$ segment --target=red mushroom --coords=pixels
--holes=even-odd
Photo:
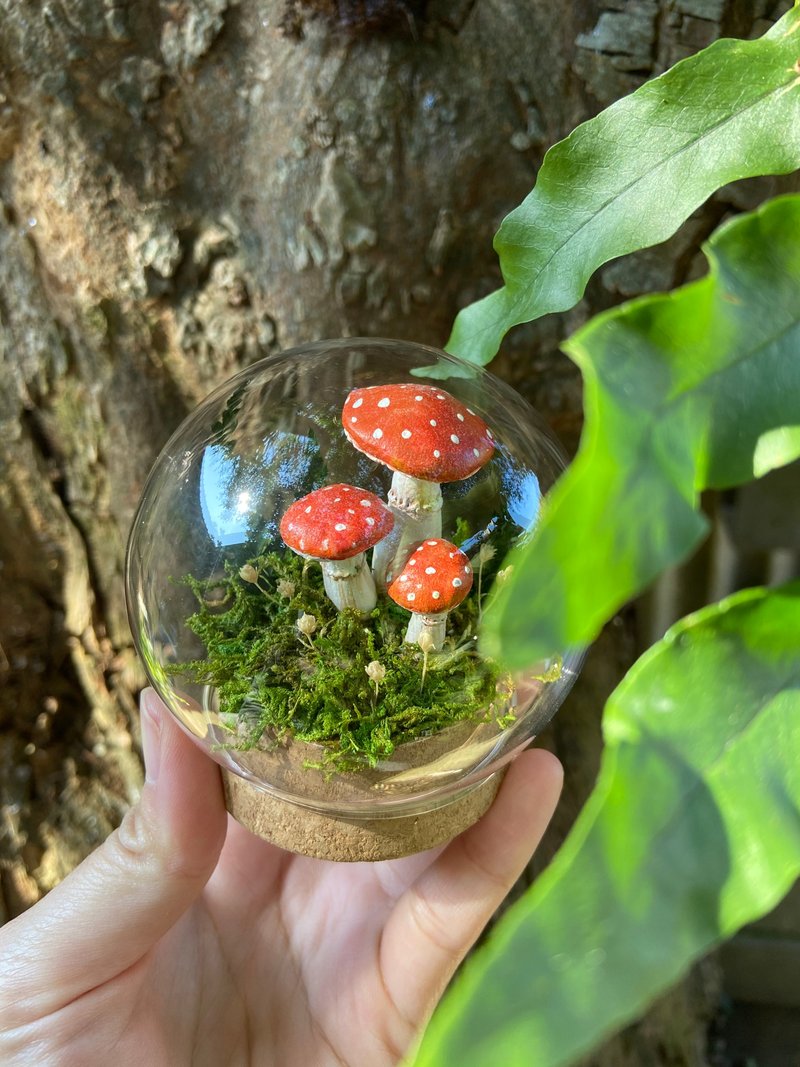
[[[380,588],[392,580],[392,570],[404,564],[411,542],[440,537],[442,496],[439,483],[466,479],[478,471],[491,457],[494,447],[492,434],[485,422],[461,402],[439,387],[414,383],[356,388],[346,397],[342,417],[344,430],[354,447],[371,458],[386,465],[394,472],[388,502],[396,517],[394,533],[377,547],[373,556],[373,573]]]
[[[338,484],[316,490],[293,503],[283,515],[280,525],[281,536],[289,548],[306,558],[319,560],[322,567],[324,587],[328,596],[338,609],[351,608],[364,617],[375,607],[377,597],[374,583],[363,554],[390,532],[394,522],[391,512],[377,496],[365,490],[345,484]]]
[[[443,539],[428,539],[413,550],[404,568],[387,589],[388,595],[399,605],[412,612],[405,639],[408,643],[418,643],[423,632],[431,635],[434,649],[441,649],[445,637],[447,612],[464,600],[472,587],[473,573],[468,557],[453,544]]]

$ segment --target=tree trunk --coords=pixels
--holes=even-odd
[[[122,563],[125,539],[147,470],[172,429],[209,389],[252,360],[309,339],[376,334],[442,345],[457,309],[499,284],[491,237],[502,216],[530,190],[545,149],[594,111],[720,34],[762,32],[776,5],[742,0],[605,0],[556,5],[539,0],[432,0],[427,4],[359,2],[319,4],[331,13],[315,18],[300,0],[138,0],[0,0],[0,681],[0,922],[33,903],[111,831],[141,783],[135,696],[144,679],[133,653],[123,603]],[[576,310],[515,331],[494,367],[538,406],[572,448],[580,428],[580,376],[556,348],[561,338],[592,313],[638,291],[677,284],[690,272],[697,243],[729,208],[730,198],[718,198],[664,248],[603,269]],[[567,766],[567,793],[548,849],[565,833],[591,786],[597,765],[601,703],[633,658],[632,624],[626,615],[609,628],[549,738]],[[685,985],[645,1021],[591,1059],[593,1064],[701,1064],[709,996],[687,996]]]

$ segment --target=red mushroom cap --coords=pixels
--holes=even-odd
[[[393,515],[377,496],[365,490],[345,484],[337,484],[319,489],[294,502],[283,515],[280,525],[281,536],[286,544],[296,552],[318,559],[341,560],[350,558],[370,548],[390,532],[394,523]]]
[[[454,397],[438,387],[413,383],[366,387],[351,391],[344,404],[342,420],[346,435],[357,449],[394,470],[420,479],[438,483],[463,480],[478,471],[491,457],[494,447],[491,431],[483,420]]]
[[[453,544],[443,539],[429,539],[419,544],[412,553],[402,571],[387,589],[388,595],[399,605],[412,612],[430,614],[445,612],[461,603],[470,591],[473,580],[473,572],[468,557]]]

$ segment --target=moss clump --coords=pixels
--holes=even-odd
[[[424,685],[422,681],[423,654],[418,647],[403,642],[409,615],[384,596],[366,621],[350,611],[338,612],[325,595],[320,568],[293,555],[273,553],[257,556],[238,569],[227,563],[224,578],[201,581],[189,576],[182,580],[197,596],[198,608],[186,624],[206,644],[206,658],[173,666],[172,671],[217,688],[221,717],[236,731],[235,747],[277,742],[288,733],[299,740],[321,744],[328,750],[323,764],[332,771],[357,770],[390,756],[397,745],[430,735],[460,720],[496,718],[502,727],[514,719],[508,712],[509,679],[495,662],[480,655],[475,647],[479,605],[474,594],[451,612],[448,623],[449,636],[442,651],[430,654]],[[313,633],[303,634],[296,623],[303,614],[315,617]],[[377,687],[366,667],[376,661],[386,669]]]

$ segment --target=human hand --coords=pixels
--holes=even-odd
[[[370,864],[340,864],[296,856],[256,838],[226,815],[218,767],[184,735],[151,689],[142,699],[142,727],[147,779],[140,799],[109,839],[35,907],[0,929],[0,1061],[5,1067],[58,1065],[160,1067],[255,1064],[259,1067],[382,1067],[398,1063],[409,1050],[454,971],[524,867],[552,815],[560,791],[561,765],[543,750],[527,751],[511,765],[492,808],[477,824],[443,848],[403,859]]]

